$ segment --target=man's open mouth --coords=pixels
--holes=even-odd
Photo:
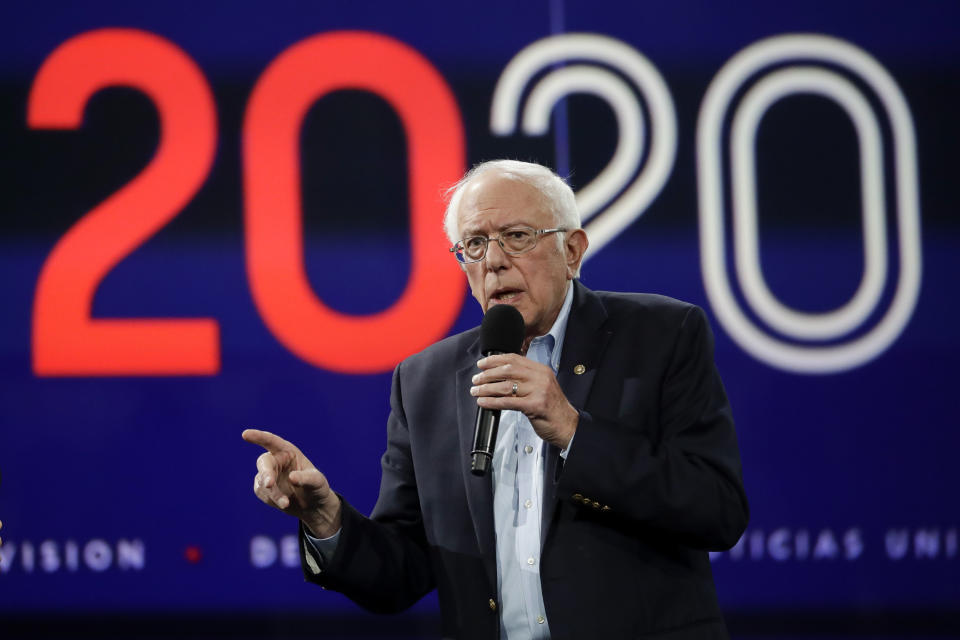
[[[499,303],[509,302],[522,292],[520,290],[512,289],[503,289],[495,292],[491,297],[491,301]]]

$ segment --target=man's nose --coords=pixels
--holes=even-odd
[[[493,271],[499,270],[510,265],[510,257],[503,249],[497,240],[489,239],[485,259],[486,270]]]

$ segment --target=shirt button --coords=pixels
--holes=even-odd
[[[541,615],[540,614],[537,618],[537,623],[540,624],[544,624],[545,622],[545,618]]]
[[[527,564],[530,565],[534,565],[536,561],[535,560],[532,556],[527,559]]]
[[[532,453],[533,449],[534,448],[530,445],[526,445],[524,448],[525,453],[529,454]]]
[[[532,507],[532,500],[529,499],[525,501],[524,506],[528,509]]]

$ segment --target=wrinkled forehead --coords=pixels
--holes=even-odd
[[[485,174],[477,177],[466,186],[459,206],[457,218],[459,233],[464,236],[479,233],[489,233],[517,225],[525,225],[536,228],[541,228],[550,225],[552,217],[542,195],[537,189],[518,179],[500,174]]]

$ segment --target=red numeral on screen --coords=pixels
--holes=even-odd
[[[214,101],[202,72],[186,54],[170,42],[146,32],[124,29],[103,29],[79,35],[62,44],[47,59],[36,76],[28,101],[28,124],[34,128],[75,129],[82,123],[83,111],[90,97],[101,89],[114,86],[132,87],[146,94],[156,106],[160,121],[160,140],[155,156],[138,176],[80,219],[58,242],[44,264],[38,281],[33,313],[33,368],[36,375],[172,375],[215,374],[219,369],[219,339],[217,322],[212,319],[180,319],[166,318],[110,319],[90,317],[96,288],[111,269],[175,217],[201,186],[209,171],[215,152],[217,127]]]
[[[446,255],[441,216],[440,188],[455,181],[463,171],[464,145],[461,118],[451,91],[434,67],[414,50],[387,37],[361,32],[338,32],[305,39],[279,56],[262,75],[251,96],[244,124],[245,223],[248,278],[258,310],[275,336],[296,355],[316,365],[340,372],[365,373],[389,370],[399,359],[443,336],[458,315],[465,291],[462,276]],[[219,366],[218,324],[212,319],[110,319],[90,317],[95,289],[111,269],[177,215],[208,175],[216,147],[216,115],[211,93],[200,69],[176,46],[152,34],[128,29],[103,29],[72,38],[51,54],[37,74],[28,103],[28,124],[35,128],[77,129],[90,96],[108,86],[128,86],[144,92],[159,112],[161,139],[154,159],[136,178],[83,217],[60,239],[45,263],[38,282],[33,313],[33,362],[36,375],[180,375],[217,373]],[[299,133],[306,112],[323,94],[342,89],[365,89],[385,99],[397,112],[407,133],[410,194],[411,275],[403,294],[387,311],[355,317],[329,308],[311,291],[304,265],[300,191]]]
[[[365,32],[337,32],[307,38],[282,53],[264,72],[251,95],[245,118],[243,155],[248,278],[256,305],[270,330],[291,352],[318,366],[339,372],[366,373],[389,370],[402,358],[443,336],[451,327],[461,307],[465,291],[463,276],[445,249],[447,242],[442,232],[440,190],[458,179],[464,167],[464,144],[460,113],[450,89],[435,68],[412,48],[386,37]],[[300,129],[309,107],[324,94],[341,89],[367,90],[386,100],[398,113],[407,134],[410,195],[411,274],[403,294],[387,311],[364,316],[353,316],[335,311],[318,299],[309,284],[304,265],[299,150]]]

